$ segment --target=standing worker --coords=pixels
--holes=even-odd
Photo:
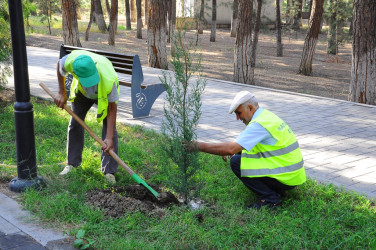
[[[71,53],[61,58],[57,63],[57,75],[59,87],[59,93],[55,96],[54,101],[58,107],[63,108],[67,101],[67,92],[65,86],[64,77],[69,73],[73,75],[76,80],[73,80],[68,99],[72,102],[72,109],[83,121],[92,104],[97,104],[97,122],[103,122],[102,133],[102,138],[106,146],[102,146],[101,159],[101,170],[104,174],[106,181],[112,184],[116,182],[114,174],[117,172],[118,164],[108,153],[111,149],[117,154],[118,152],[118,139],[116,127],[117,103],[120,94],[118,78],[112,64],[106,57],[90,52],[82,50],[73,50]],[[79,166],[82,161],[82,154],[84,143],[84,128],[76,121],[72,117],[68,126],[67,147],[67,165],[59,175],[64,175],[70,172],[74,168]]]
[[[191,145],[190,148],[196,146],[198,150],[203,152],[222,156],[223,160],[231,156],[230,164],[233,172],[243,183],[246,187],[252,191],[257,195],[259,200],[255,203],[248,205],[247,209],[253,208],[258,209],[264,206],[274,208],[282,205],[281,197],[285,192],[305,182],[306,178],[303,159],[297,140],[291,129],[283,120],[273,113],[265,109],[260,107],[254,95],[247,91],[241,91],[234,97],[228,113],[232,114],[235,110],[237,120],[241,120],[247,127],[237,138],[235,142],[216,143],[194,142],[198,145]]]

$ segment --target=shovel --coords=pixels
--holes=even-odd
[[[119,165],[123,167],[128,174],[131,175],[132,179],[135,180],[138,184],[142,184],[145,187],[160,201],[165,198],[163,194],[161,198],[159,193],[157,192],[152,188],[143,180],[135,173],[130,169],[126,163],[122,161],[116,153],[112,150],[110,150],[109,153]],[[84,122],[84,121],[77,116],[67,105],[64,105],[64,109],[86,130],[100,145],[104,146],[106,145],[103,140],[96,135]],[[55,97],[54,93],[45,85],[41,82],[40,85],[44,90],[46,92],[53,98]]]

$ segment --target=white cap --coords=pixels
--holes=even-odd
[[[229,110],[229,114],[231,114],[242,104],[243,104],[249,100],[254,97],[254,95],[247,91],[241,91],[235,96],[232,102]]]

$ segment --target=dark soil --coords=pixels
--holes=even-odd
[[[179,201],[170,193],[164,193],[160,192],[159,188],[154,186],[153,187],[159,194],[169,198],[158,200],[155,196],[142,185],[129,185],[124,187],[117,187],[105,189],[104,190],[98,189],[93,190],[86,194],[86,203],[97,208],[103,209],[105,215],[116,218],[123,216],[126,212],[130,213],[139,211],[150,216],[161,218],[165,216],[165,209],[173,205],[180,205]]]

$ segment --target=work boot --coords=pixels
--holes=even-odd
[[[108,183],[113,185],[116,184],[116,179],[114,175],[109,173],[107,174],[105,174],[105,181]]]
[[[272,209],[276,209],[278,207],[282,206],[282,202],[281,201],[276,203],[270,202],[263,200],[261,200],[257,202],[249,205],[245,208],[248,209],[256,209],[258,210],[265,206],[268,208]]]
[[[74,167],[72,165],[68,165],[63,169],[64,170],[60,172],[59,175],[65,175],[69,173]]]

